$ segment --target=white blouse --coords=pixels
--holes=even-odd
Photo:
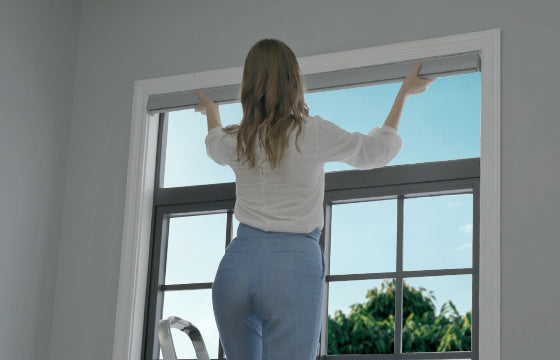
[[[236,178],[236,201],[234,211],[235,216],[239,222],[266,231],[297,233],[308,233],[317,228],[323,229],[324,163],[329,162],[342,162],[359,169],[370,169],[382,167],[391,161],[402,148],[402,140],[395,129],[389,126],[375,127],[367,135],[357,132],[350,133],[333,123],[318,116],[306,117],[298,142],[301,153],[295,148],[295,137],[297,130],[292,131],[283,159],[275,169],[271,169],[264,153],[258,145],[255,154],[258,164],[250,170],[247,164],[237,161],[236,150],[236,136],[227,134],[221,127],[211,128],[205,140],[207,152],[210,158],[220,165],[229,165],[234,171]]]

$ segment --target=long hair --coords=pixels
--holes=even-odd
[[[290,48],[284,42],[274,39],[264,39],[257,42],[249,51],[245,61],[240,92],[240,96],[243,112],[243,116],[239,125],[231,125],[225,128],[227,133],[237,133],[237,152],[238,160],[243,159],[243,164],[248,162],[251,169],[256,165],[255,148],[257,141],[261,145],[272,168],[277,167],[283,158],[285,148],[289,146],[288,142],[290,133],[297,128],[296,141],[296,149],[301,152],[297,144],[297,140],[301,134],[305,115],[309,116],[309,109],[304,100],[305,87],[301,78],[296,57]]]

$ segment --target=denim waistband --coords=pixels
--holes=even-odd
[[[322,230],[318,228],[308,233],[301,233],[279,232],[265,231],[248,225],[243,223],[239,223],[237,234],[238,236],[243,237],[295,237],[293,238],[302,237],[306,237],[319,241],[320,237],[322,233]]]

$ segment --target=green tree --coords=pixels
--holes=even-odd
[[[351,305],[349,316],[345,315],[342,311],[336,310],[333,317],[328,316],[328,354],[382,354],[393,353],[394,342],[395,306],[395,293],[396,281],[393,279],[382,282],[380,290],[376,287],[367,291],[365,298],[366,302]],[[424,352],[467,351],[471,349],[471,310],[461,317],[452,301],[445,302],[440,309],[440,313],[436,315],[435,298],[432,291],[428,291],[422,287],[416,289],[403,282],[403,337],[402,348],[403,352]]]

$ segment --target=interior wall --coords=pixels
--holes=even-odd
[[[560,291],[556,275],[560,270],[556,257],[560,252],[557,225],[560,208],[560,167],[556,166],[560,152],[557,94],[560,39],[557,21],[560,5],[557,1],[486,0],[458,1],[434,0],[417,1],[353,1],[317,0],[276,2],[252,0],[229,2],[205,1],[133,1],[85,0],[82,16],[74,107],[68,157],[68,168],[64,198],[54,318],[51,333],[50,360],[71,360],[78,354],[84,360],[111,359],[112,352],[123,224],[133,85],[136,80],[241,66],[251,45],[261,38],[272,37],[285,41],[299,57],[498,28],[502,29],[502,188],[501,247],[502,299],[501,350],[503,359],[514,360],[557,358],[557,325],[560,321],[560,314],[557,310]]]
[[[42,358],[49,354],[50,334],[56,277],[67,155],[78,45],[81,0],[36,1],[28,0],[0,1],[0,239],[0,358],[28,360]]]

